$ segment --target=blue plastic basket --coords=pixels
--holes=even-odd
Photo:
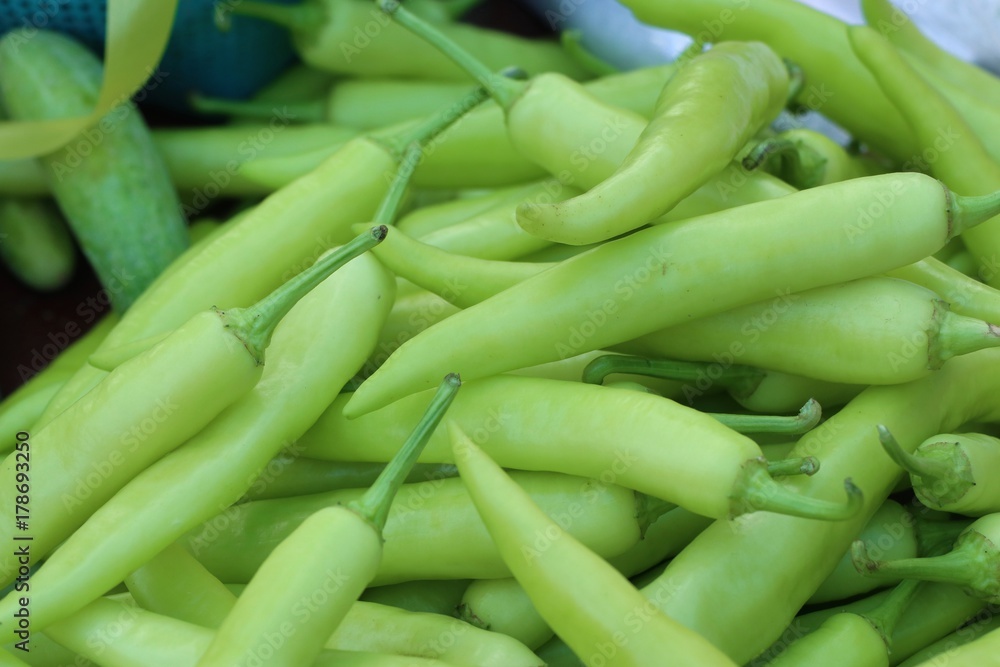
[[[215,96],[237,99],[248,97],[284,69],[294,57],[287,29],[257,19],[235,16],[232,21],[232,29],[223,34],[214,24],[214,0],[180,0],[171,37],[159,68],[159,84],[149,90],[146,103],[159,108],[187,110],[187,95],[195,91]],[[24,26],[58,31],[74,36],[100,54],[106,35],[106,0],[0,0],[0,33]],[[292,4],[293,0],[270,0],[284,4]]]

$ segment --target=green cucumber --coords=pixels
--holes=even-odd
[[[54,196],[89,262],[106,290],[115,309],[122,313],[173,259],[188,246],[182,208],[163,161],[152,141],[151,134],[134,104],[125,99],[92,126],[84,130],[61,149],[39,158]],[[16,120],[43,120],[88,116],[95,107],[102,82],[102,64],[91,52],[71,38],[57,33],[35,30],[27,35],[15,30],[0,39],[0,92],[9,115]]]

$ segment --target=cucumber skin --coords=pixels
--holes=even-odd
[[[123,313],[156,277],[189,245],[180,202],[163,160],[152,141],[152,135],[134,104],[126,100],[112,108],[106,115],[59,150],[39,158],[53,194],[87,258],[107,292],[115,309]],[[96,103],[103,76],[101,62],[82,45],[61,34],[34,29],[29,33],[14,31],[0,39],[0,92],[10,116],[16,120],[42,120],[89,115]]]

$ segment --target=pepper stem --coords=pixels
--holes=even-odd
[[[347,263],[380,243],[386,236],[387,228],[383,225],[373,228],[337,249],[329,252],[321,257],[310,267],[287,281],[251,307],[219,311],[226,325],[243,343],[258,365],[263,363],[264,352],[278,323],[299,300],[333,273]]]
[[[802,92],[805,87],[806,78],[804,69],[796,62],[784,57],[783,61],[787,69],[789,82],[786,104],[788,106],[794,106],[795,101]]]
[[[801,475],[811,476],[818,472],[820,468],[819,461],[814,457],[804,457],[800,458],[791,458],[772,461],[767,461],[767,473],[773,477],[796,475],[803,474]]]
[[[489,630],[491,626],[476,615],[468,603],[460,603],[455,609],[456,616],[461,620],[483,630]]]
[[[454,399],[461,384],[460,376],[454,372],[446,376],[439,387],[428,408],[404,444],[371,486],[361,498],[348,504],[347,507],[371,523],[381,533],[384,528],[391,505],[399,489],[404,483],[428,441]]]
[[[678,380],[696,380],[706,377],[709,370],[714,371],[710,377],[724,386],[726,382],[759,379],[763,376],[763,371],[749,366],[733,365],[723,369],[716,364],[655,359],[633,356],[612,354],[595,358],[585,368],[582,375],[582,382],[593,384],[601,384],[608,375],[619,373]]]
[[[960,315],[946,310],[942,316],[936,344],[931,346],[930,350],[934,358],[929,361],[932,368],[942,365],[948,359],[983,349],[995,347],[1000,347],[1000,327],[976,318]]]
[[[820,421],[822,414],[821,405],[814,399],[810,398],[795,416],[775,416],[771,415],[710,413],[713,418],[730,428],[741,433],[771,433],[792,435],[805,433],[813,429]]]
[[[816,150],[802,143],[779,137],[773,137],[760,142],[744,157],[742,164],[745,169],[752,170],[758,168],[774,156],[779,156],[781,160],[778,172],[783,179],[801,189],[813,187],[821,183],[826,171],[827,160]]]
[[[921,478],[921,486],[955,486],[960,485],[965,481],[952,465],[939,461],[915,455],[904,450],[886,426],[878,424],[877,428],[880,442],[888,456],[898,465],[910,474]],[[944,495],[942,492],[934,495]]]
[[[881,602],[876,608],[860,615],[871,624],[880,635],[887,648],[891,649],[891,639],[895,628],[899,620],[924,582],[917,580],[904,580],[893,589]]]
[[[863,575],[886,579],[914,579],[951,584],[966,587],[975,595],[994,602],[1000,600],[1000,578],[996,562],[1000,554],[994,545],[981,532],[970,530],[961,535],[950,552],[932,557],[877,561],[871,558],[864,543],[859,540],[851,544],[852,560],[857,571]]]
[[[730,498],[730,513],[732,517],[756,511],[767,511],[805,518],[834,521],[845,520],[855,517],[863,508],[863,493],[847,478],[844,483],[848,498],[846,503],[841,504],[809,497],[794,492],[775,481],[768,473],[768,463],[762,458],[749,460],[744,466]]]
[[[947,189],[947,194],[950,201],[948,212],[949,213],[950,231],[949,240],[968,229],[999,215],[1000,215],[1000,191],[985,195],[977,196],[960,196]]]
[[[231,28],[231,18],[233,14],[262,19],[284,27],[292,31],[311,31],[324,22],[324,13],[322,9],[316,6],[304,4],[290,5],[282,5],[254,0],[242,0],[234,4],[219,2],[215,3],[215,24],[219,30],[225,32]]]
[[[468,93],[454,103],[439,110],[424,120],[414,124],[407,124],[401,128],[391,128],[385,132],[374,132],[368,135],[384,144],[401,160],[414,144],[425,146],[470,111],[489,98],[485,89],[480,86],[469,89]]]
[[[273,103],[254,101],[241,101],[210,97],[194,93],[188,97],[190,107],[199,113],[232,115],[250,118],[268,119],[274,116],[276,109]],[[281,105],[290,111],[293,117],[302,122],[323,122],[326,118],[327,102],[323,99],[284,104]]]
[[[504,109],[508,110],[525,89],[527,85],[496,74],[477,58],[449,38],[436,27],[401,6],[398,0],[376,0],[377,7],[405,28],[429,43],[467,72],[487,90],[490,96]]]

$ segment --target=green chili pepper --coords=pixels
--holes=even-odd
[[[850,474],[865,491],[865,510],[851,520],[828,525],[759,513],[738,520],[735,528],[721,521],[708,528],[671,562],[658,582],[646,587],[643,592],[674,618],[710,639],[738,662],[746,662],[780,636],[797,611],[833,568],[865,523],[895,486],[900,470],[885,454],[872,451],[876,444],[876,424],[886,423],[908,449],[932,434],[947,431],[972,420],[996,418],[997,365],[1000,361],[1000,351],[987,350],[950,361],[938,373],[908,384],[868,388],[833,417],[803,437],[789,456],[815,456],[823,463],[820,472],[812,477],[789,477],[782,485],[829,498],[839,492],[842,477]],[[773,561],[776,553],[796,554],[776,567]],[[761,612],[760,600],[767,600],[767,613]]]
[[[676,392],[690,405],[718,389],[724,389],[742,408],[761,413],[780,413],[795,412],[810,398],[827,407],[843,405],[860,393],[866,386],[827,382],[806,377],[736,364],[732,354],[721,354],[712,362],[688,362],[617,355],[593,359],[583,375],[585,381],[599,385],[608,374],[628,373],[684,382]]]
[[[289,453],[280,454],[267,463],[264,469],[248,488],[240,501],[261,500],[306,495],[350,488],[363,488],[371,485],[385,466],[381,464],[359,463],[355,464],[326,462],[292,455],[296,448],[294,444],[289,446]],[[453,465],[427,464],[417,464],[406,479],[407,484],[428,480],[442,479],[458,475]]]
[[[523,206],[518,209],[518,223],[530,233],[557,242],[581,245],[605,240],[637,228],[664,214],[727,166],[749,139],[778,116],[786,101],[788,86],[787,70],[781,60],[763,43],[723,43],[685,63],[664,89],[658,101],[656,113],[616,172],[581,196],[559,204]],[[513,117],[508,126],[514,131]]]
[[[561,183],[556,179],[546,179],[528,187],[520,197],[503,203],[456,223],[425,234],[420,234],[408,226],[400,226],[399,231],[417,238],[423,243],[454,254],[486,259],[503,260],[514,259],[550,246],[551,242],[529,234],[516,223],[515,212],[518,205],[527,201],[552,201],[565,199],[580,193],[578,189]]]
[[[391,585],[367,588],[358,599],[362,601],[386,605],[413,612],[450,615],[460,603],[463,595],[472,580],[457,579],[459,580],[429,580],[406,582]]]
[[[384,529],[385,549],[373,586],[412,580],[486,578],[511,576],[468,501],[468,496],[460,481],[452,478],[427,481],[404,487]],[[307,517],[326,507],[354,502],[365,492],[362,488],[306,496],[248,503],[226,511],[186,536],[186,547],[218,577],[225,581],[248,581],[271,551]],[[608,556],[619,555],[638,541],[644,529],[666,505],[621,487],[594,480],[556,473],[518,472],[514,477],[554,516],[568,518],[571,531],[596,552]]]
[[[991,157],[984,145],[988,135],[974,133],[960,113],[936,90],[909,66],[888,42],[870,28],[857,26],[849,29],[851,44],[856,53],[875,78],[885,94],[901,112],[917,137],[921,148],[934,151],[935,160],[928,160],[926,168],[957,192],[975,194],[983,193],[1000,188],[1000,155]],[[970,230],[961,237],[979,262],[994,261],[1000,245],[1000,219],[993,219],[976,230]],[[944,127],[949,128],[951,145],[945,151],[934,148]],[[1000,276],[988,276],[993,285],[1000,284]]]
[[[800,189],[805,189],[860,177],[874,175],[888,171],[871,158],[850,154],[836,142],[821,133],[804,128],[794,128],[761,141],[743,158],[742,163],[745,168],[752,170],[774,162],[779,163],[774,170],[782,179]]]
[[[854,56],[848,42],[844,24],[828,14],[791,0],[728,0],[690,1],[665,3],[646,0],[625,0],[624,4],[643,22],[688,33],[698,42],[715,42],[733,40],[763,40],[780,55],[800,65],[808,75],[808,82],[796,99],[802,106],[821,112],[849,131],[853,135],[902,161],[917,153],[917,145],[898,113],[866,74],[864,68]]]
[[[450,318],[403,345],[356,392],[345,410],[351,418],[428,387],[444,356],[470,379],[573,355],[619,343],[662,328],[783,293],[793,293],[885,271],[919,260],[965,229],[1000,212],[1000,194],[977,198],[959,197],[942,188],[941,183],[920,174],[891,174],[848,181],[646,230],[612,241],[550,269]],[[710,252],[711,244],[724,237],[735,248],[761,250],[735,255]],[[804,217],[815,217],[809,234],[790,233]],[[707,273],[718,277],[706,285],[703,278]]]
[[[295,102],[309,100],[328,91],[336,78],[334,74],[313,68],[299,62],[290,66],[269,83],[255,93],[252,99],[259,102]]]
[[[362,130],[375,129],[429,115],[450,101],[459,97],[468,89],[468,84],[460,81],[450,82],[446,81],[391,79],[351,79],[335,82],[326,94],[313,100],[290,103],[285,107],[297,122],[325,123]],[[192,98],[192,105],[197,111],[266,119],[274,116],[274,104],[266,102],[244,102],[202,97]]]
[[[603,351],[593,351],[565,359],[511,371],[507,374],[555,380],[579,382],[583,371],[589,363],[594,359],[609,353]],[[682,383],[645,376],[625,376],[634,383],[643,385],[657,395],[675,400],[679,399],[682,395]]]
[[[661,659],[665,650],[680,663],[704,665],[736,665],[706,641],[660,612],[640,595],[616,570],[565,532],[536,506],[529,497],[451,421],[449,427],[456,465],[473,501],[504,559],[541,614],[568,644],[590,664],[647,665]],[[544,550],[532,546],[535,537],[540,534],[551,535],[551,541]]]
[[[984,602],[968,595],[958,587],[944,584],[929,583],[919,588],[914,600],[903,613],[892,635],[892,663],[901,662],[935,639],[942,637],[969,620],[984,606]],[[748,663],[748,667],[762,667],[794,642],[816,630],[834,615],[847,612],[862,615],[875,609],[890,595],[891,591],[883,591],[849,603],[803,614],[796,617],[780,637],[770,648]]]
[[[853,514],[860,492],[848,483],[848,504],[840,505],[791,494],[769,477],[760,448],[751,440],[732,431],[709,416],[660,397],[627,390],[517,376],[497,376],[466,384],[463,394],[452,407],[449,418],[464,426],[504,466],[526,470],[550,470],[604,480],[613,471],[614,482],[716,519],[759,510],[833,519]],[[335,460],[386,460],[391,454],[386,448],[399,416],[387,420],[387,415],[411,414],[423,396],[410,397],[384,410],[351,420],[345,417],[345,396],[338,399],[301,441],[306,456]],[[442,433],[435,434],[422,459],[429,462],[453,462]],[[695,450],[685,447],[687,442],[700,442]]]
[[[462,122],[440,136],[416,173],[414,183],[417,187],[440,188],[467,187],[493,187],[516,184],[543,177],[546,171],[520,152],[525,147],[513,145],[506,131],[503,111],[495,105],[488,106],[468,115]],[[587,146],[603,129],[606,136],[622,134],[637,137],[645,125],[645,117],[652,114],[658,92],[675,70],[674,65],[662,65],[602,78],[582,85],[587,98],[596,98],[602,102],[603,114],[581,127],[555,128],[566,132],[572,153],[551,152],[550,159],[565,162],[571,154],[578,169],[580,161],[588,162],[601,145]],[[246,163],[241,169],[241,175],[275,189],[312,170],[330,155],[329,149],[322,149],[295,158],[259,159]],[[573,172],[562,173],[560,168],[555,172],[562,187],[569,187]],[[411,124],[393,128],[401,132]],[[728,195],[737,189],[730,187]]]
[[[297,156],[323,146],[324,158],[360,133],[352,128],[323,125],[290,125],[294,119],[280,106],[274,105],[269,124],[252,123],[247,125],[174,129],[157,129],[152,131],[152,142],[163,160],[171,180],[182,196],[181,210],[190,217],[218,198],[251,195],[269,195],[277,188],[271,183],[248,177],[248,168],[258,162]],[[23,196],[49,195],[50,191],[44,172],[34,160],[0,161],[0,194]]]
[[[470,94],[425,122],[396,133],[384,133],[381,138],[363,137],[350,141],[313,172],[264,200],[239,221],[189,258],[183,265],[155,283],[103,344],[101,350],[112,349],[172,330],[194,313],[217,304],[243,307],[298,272],[296,267],[320,255],[323,251],[350,238],[348,224],[372,219],[404,154],[415,143],[425,143],[484,98],[478,91]],[[41,420],[51,418],[98,382],[104,373],[92,368],[75,377],[72,388],[57,396]],[[263,263],[256,261],[265,255],[269,260]]]
[[[867,23],[890,41],[904,54],[927,65],[940,76],[969,91],[974,91],[979,99],[995,108],[1000,102],[1000,85],[996,76],[946,51],[925,36],[904,11],[894,6],[886,0],[861,0],[861,7]]]
[[[484,85],[503,112],[509,141],[518,152],[556,176],[561,182],[584,188],[593,187],[613,173],[628,154],[646,124],[645,119],[635,113],[603,102],[592,95],[582,86],[568,77],[552,71],[535,76],[528,82],[500,79],[492,75],[489,67],[435,27],[404,8],[394,0],[377,0],[376,5],[395,22],[419,36],[417,40],[426,40]],[[552,116],[553,108],[572,109],[572,116]]]
[[[225,6],[232,13],[265,19],[287,27],[304,62],[317,69],[367,77],[410,77],[430,79],[463,80],[466,74],[434,49],[392,23],[366,0],[315,0],[292,6],[285,6],[250,0]],[[426,3],[414,4],[414,11],[435,22],[450,38],[477,50],[496,69],[516,63],[531,71],[558,71],[575,78],[586,78],[586,72],[556,44],[537,40],[529,40],[509,34],[464,24],[445,22],[426,11]]]
[[[401,344],[433,324],[460,311],[433,293],[422,290],[414,293],[399,296],[394,303],[384,325],[378,334],[374,350],[358,375],[360,381],[374,373]]]
[[[963,248],[947,260],[947,264],[953,269],[971,277],[978,275],[980,266],[978,262],[971,252]]]
[[[869,549],[890,558],[903,558],[914,557],[918,554],[916,526],[917,520],[903,506],[891,500],[886,500],[879,508],[867,523],[857,538],[866,544]],[[854,597],[896,582],[886,581],[877,581],[859,574],[855,568],[849,552],[845,552],[842,558],[827,578],[810,597],[806,604],[819,604]]]
[[[76,262],[75,246],[64,221],[58,211],[48,201],[27,199],[1,199],[0,204],[0,259],[19,280],[36,290],[51,291],[61,288],[71,279]]]
[[[72,651],[101,665],[147,665],[151,667],[194,667],[211,638],[211,631],[189,623],[144,610],[130,598],[111,599],[106,597],[95,600],[75,614],[47,628],[45,634]]]
[[[277,646],[269,645],[267,664],[296,666],[309,663],[320,653],[326,640],[339,624],[351,606],[376,576],[382,558],[383,532],[392,502],[424,446],[458,391],[460,384],[458,376],[450,373],[445,379],[412,433],[377,480],[362,497],[344,506],[327,507],[311,515],[277,546],[262,564],[219,629],[215,637],[198,664],[204,667],[212,665],[228,666],[258,659],[273,633],[292,634],[294,638]],[[317,590],[324,592],[322,596],[314,595]]]
[[[327,643],[327,647],[342,651],[368,651],[406,655],[419,655],[440,660],[448,664],[466,667],[542,667],[542,661],[524,645],[512,638],[496,633],[488,632],[455,618],[439,614],[414,612],[368,602],[356,602]]]
[[[466,621],[487,629],[514,637],[530,648],[536,648],[553,637],[553,631],[537,612],[521,585],[514,579],[491,579],[476,581],[469,585],[463,596],[458,616]],[[711,519],[694,514],[682,508],[675,508],[657,518],[646,531],[642,540],[622,554],[607,559],[609,563],[625,576],[631,577],[644,571],[677,553],[701,531],[711,523]]]
[[[589,89],[556,74],[539,75],[527,83],[498,79],[489,75],[488,68],[459,46],[450,41],[432,26],[400,7],[394,0],[381,0],[377,4],[396,20],[434,44],[485,85],[503,110],[510,142],[519,152],[557,177],[560,183],[586,188],[594,187],[614,173],[626,158],[647,124],[643,118],[620,107],[609,106],[608,102],[617,103],[623,96],[603,96],[598,88]],[[571,122],[553,122],[551,108],[573,108]],[[720,174],[710,187],[727,190],[722,199],[739,189],[724,182]],[[636,104],[628,108],[640,113],[654,114]],[[743,181],[757,179],[740,175]]]
[[[949,667],[977,667],[995,662],[998,648],[1000,648],[1000,633],[994,630],[961,646],[948,650],[947,655],[932,657],[922,661],[907,663],[919,667],[934,667],[942,663],[944,659]]]
[[[277,328],[269,353],[272,362],[252,390],[181,447],[145,469],[100,508],[49,558],[45,567],[31,578],[33,627],[43,629],[48,621],[72,612],[109,589],[188,530],[239,499],[275,453],[306,430],[368,355],[373,335],[386,315],[394,284],[374,258],[366,257],[353,261],[313,291],[284,318],[284,324]],[[346,257],[344,251],[331,253],[318,266]],[[202,365],[197,377],[203,392],[206,381]],[[141,361],[135,359],[116,370],[110,377]],[[40,488],[32,496],[33,505],[38,502]],[[349,326],[345,324],[344,313],[350,313]],[[164,397],[162,384],[155,397]],[[75,414],[76,405],[67,414]]]
[[[221,624],[236,601],[236,597],[180,545],[175,543],[167,547],[141,567],[127,576],[124,581],[134,600],[144,609],[202,627],[215,628]]]
[[[389,654],[399,656],[420,655],[430,659],[438,658],[452,665],[467,665],[471,667],[486,667],[537,666],[537,659],[527,648],[510,638],[487,633],[449,617],[434,613],[418,613],[369,602],[357,602],[350,608],[338,629],[326,642],[325,656],[339,655],[344,651]],[[196,617],[207,627],[217,627],[236,603],[236,595],[245,589],[244,585],[219,587],[218,579],[196,564],[187,551],[170,549],[168,558],[159,556],[154,559],[155,569],[143,568],[145,600],[151,610],[183,619]],[[168,589],[182,574],[186,579],[186,585],[199,592],[200,604],[195,606],[189,598]],[[387,655],[379,662],[361,663],[365,665],[396,667]],[[435,583],[454,588],[463,582],[445,581]],[[375,656],[365,656],[369,660],[375,660]]]
[[[67,148],[39,158],[50,187],[84,253],[110,297],[115,308],[124,312],[158,275],[188,245],[179,203],[161,158],[153,147],[148,129],[133,103],[125,101],[72,141]],[[0,45],[0,86],[7,111],[17,120],[39,120],[83,116],[92,112],[98,99],[103,75],[100,60],[81,44],[61,34],[33,29],[26,33],[14,32]]]
[[[873,610],[862,615],[843,613],[834,615],[815,631],[792,645],[775,660],[767,664],[777,667],[815,666],[848,664],[859,667],[889,667],[892,633],[902,614],[912,601],[920,586],[919,582],[907,581],[900,584]]]
[[[387,237],[391,245],[388,251],[377,255],[380,261],[396,274],[437,295],[460,308],[466,308],[481,302],[552,267],[553,263],[515,262],[486,259],[442,250],[434,246],[413,239],[399,229],[394,229]]]
[[[538,612],[522,586],[516,579],[510,578],[478,580],[469,585],[455,611],[455,615],[462,620],[482,629],[511,636],[533,650],[539,647],[554,636],[554,632]]]
[[[1000,552],[996,546],[1000,532],[1000,514],[989,514],[977,519],[960,534],[950,552],[939,556],[890,560],[873,559],[863,542],[852,542],[851,551],[855,566],[861,573],[879,578],[892,577],[908,578],[947,583],[962,586],[971,594],[993,603],[1000,601]]]
[[[284,106],[272,105],[269,122],[248,125],[200,128],[162,129],[153,133],[153,139],[183,200],[182,210],[189,219],[219,199],[253,195],[270,195],[275,189],[246,175],[246,168],[258,161],[298,155],[322,145],[330,155],[360,134],[358,130],[348,127],[324,125],[293,125],[295,118]]]
[[[98,664],[119,666],[143,664],[152,667],[195,667],[216,634],[206,628],[144,610],[130,598],[121,599],[101,598],[71,617],[51,627],[46,634],[85,657],[97,660]],[[324,650],[315,660],[304,664],[320,667],[445,667],[453,663],[426,658],[374,653],[360,651]]]
[[[916,379],[940,367],[952,357],[1000,344],[1000,330],[985,322],[952,313],[947,304],[929,290],[896,278],[872,277],[792,294],[787,294],[640,337],[617,348],[639,355],[695,361],[709,361],[730,355],[743,363],[838,383],[859,384],[896,384]]]
[[[991,324],[955,314],[933,292],[901,280],[875,276],[795,294],[779,292],[775,298],[671,327],[617,346],[621,351],[644,356],[705,362],[729,357],[742,363],[843,384],[893,384],[912,380],[940,367],[949,358],[1000,344],[1000,336]],[[552,264],[500,262],[449,254],[412,240],[396,229],[374,252],[394,273],[438,294],[460,308],[468,308],[551,268]],[[817,340],[816,327],[821,325],[825,340]],[[863,349],[857,344],[862,331],[865,343]],[[626,359],[608,359],[612,365]]]
[[[932,666],[953,655],[957,649],[978,639],[988,633],[1000,628],[1000,617],[995,608],[987,608],[979,615],[966,624],[950,634],[926,646],[898,664],[902,667],[915,667],[922,664]],[[985,664],[980,661],[975,664]]]
[[[954,312],[990,322],[1000,321],[1000,292],[967,275],[961,273],[932,257],[928,257],[916,263],[890,271],[887,275],[906,280],[925,287],[937,293],[950,303]],[[986,271],[980,270],[980,278],[988,281]]]
[[[22,379],[27,381],[13,393],[4,398],[0,406],[0,451],[4,454],[13,449],[17,432],[29,430],[54,394],[81,366],[117,323],[119,318],[116,313],[108,313],[87,332],[70,344],[70,329],[65,332],[67,346],[41,370],[34,366],[47,360],[40,354],[32,359],[33,368],[21,366],[17,369]],[[79,336],[79,328],[71,332]]]
[[[434,233],[511,202],[519,202],[524,198],[540,193],[535,182],[524,185],[519,185],[487,190],[480,193],[475,193],[444,203],[418,208],[405,215],[394,226],[416,239]]]
[[[933,509],[973,516],[981,516],[1000,511],[1000,499],[990,481],[1000,464],[1000,440],[988,435],[972,433],[937,435],[924,441],[911,453],[904,451],[887,430],[880,430],[880,439],[888,455],[908,473],[915,493],[922,503]]]

